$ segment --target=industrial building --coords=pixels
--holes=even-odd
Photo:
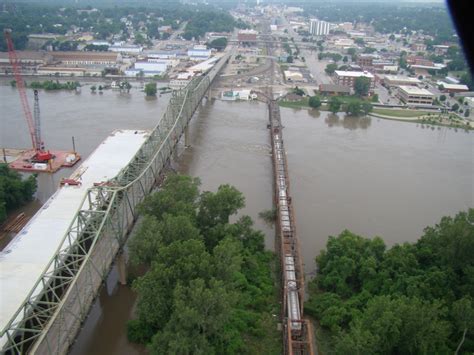
[[[427,90],[412,86],[405,86],[401,85],[403,86],[399,86],[399,97],[403,102],[407,104],[418,105],[424,105],[431,106],[433,102],[434,94]]]
[[[366,71],[361,72],[357,71],[335,71],[335,80],[336,84],[341,85],[352,88],[354,87],[355,80],[360,77],[365,77],[369,79],[370,83],[369,92],[373,92],[375,85],[375,79],[374,75]]]
[[[79,51],[63,52],[57,51],[59,52],[52,52],[53,61],[60,62],[64,65],[103,65],[112,66],[122,61],[122,57],[120,53],[100,52],[83,52]]]
[[[258,32],[254,30],[240,30],[238,33],[237,38],[240,43],[255,43],[257,40],[257,36]]]
[[[197,45],[187,51],[187,53],[188,57],[192,60],[205,60],[209,59],[212,53],[210,49],[209,48],[208,50],[206,45]]]
[[[402,85],[407,86],[416,86],[422,83],[419,79],[411,77],[407,77],[391,75],[385,75],[383,81],[385,85],[390,86],[398,86]]]
[[[320,84],[319,87],[319,93],[323,95],[349,95],[350,93],[351,88],[347,87],[347,86],[331,84]]]
[[[143,51],[143,47],[136,45],[130,44],[114,43],[113,45],[109,47],[109,51],[113,52],[124,53],[137,54],[142,52]]]
[[[440,81],[439,82],[438,80],[437,85],[441,87],[441,91],[448,93],[452,93],[465,92],[469,91],[469,89],[467,85],[459,84],[452,84]]]
[[[310,32],[312,35],[319,36],[328,35],[330,31],[331,25],[329,22],[317,20],[318,19],[311,19],[310,22]]]

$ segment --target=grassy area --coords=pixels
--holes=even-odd
[[[413,110],[399,109],[401,110],[393,109],[386,109],[374,108],[373,111],[374,114],[378,114],[383,115],[395,117],[417,117],[425,115],[432,112],[417,110]]]
[[[283,100],[278,102],[281,107],[294,108],[308,108],[309,106],[309,102],[308,104],[309,98],[307,97],[303,98],[301,99],[303,100],[297,101],[285,101]]]

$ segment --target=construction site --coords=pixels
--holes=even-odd
[[[2,147],[2,158],[3,162],[8,164],[10,168],[21,172],[42,173],[54,173],[63,167],[72,167],[81,159],[80,155],[75,151],[74,142],[72,151],[66,151],[47,149],[42,138],[41,129],[41,120],[39,100],[39,91],[34,89],[34,108],[32,113],[28,98],[26,87],[20,71],[20,63],[14,48],[10,29],[5,29],[4,34],[7,43],[9,59],[14,74],[15,82],[20,98],[22,108],[27,124],[32,145],[31,149],[12,149],[8,147]]]

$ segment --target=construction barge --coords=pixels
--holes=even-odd
[[[77,152],[71,151],[67,151],[51,150],[47,152],[51,155],[51,158],[46,161],[36,160],[36,151],[32,149],[2,149],[3,155],[3,161],[8,164],[11,169],[22,172],[41,173],[54,173],[64,167],[72,167],[81,160],[81,156]]]

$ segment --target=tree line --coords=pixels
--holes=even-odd
[[[336,354],[425,354],[472,353],[474,349],[474,245],[474,208],[451,217],[443,217],[437,225],[425,229],[422,237],[415,243],[406,243],[388,248],[380,237],[370,239],[359,236],[346,230],[336,237],[329,237],[326,247],[316,258],[317,276],[310,284],[310,298],[305,307],[307,313],[315,317],[326,335],[324,337]]]
[[[229,219],[245,206],[244,195],[231,185],[221,185],[216,192],[201,192],[199,179],[181,175],[172,175],[167,178],[159,191],[147,197],[139,209],[143,219],[138,231],[129,244],[132,265],[143,265],[149,270],[133,281],[132,288],[138,295],[136,318],[128,323],[128,336],[131,341],[146,344],[151,354],[230,354],[253,353],[278,353],[280,349],[279,335],[276,330],[276,321],[272,314],[278,314],[279,306],[275,296],[274,280],[271,269],[275,262],[274,255],[264,249],[264,234],[253,229],[251,218],[245,215],[232,224]]]
[[[36,175],[32,175],[25,179],[22,179],[20,174],[15,171],[10,169],[7,164],[0,163],[0,224],[6,220],[8,213],[15,209],[24,205],[28,202],[32,200],[37,187]]]

